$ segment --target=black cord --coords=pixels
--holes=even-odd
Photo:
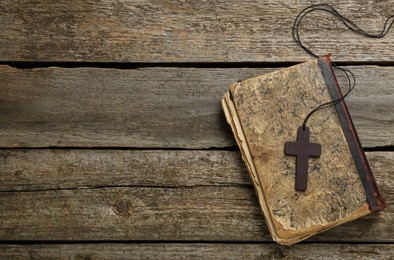
[[[293,39],[295,40],[297,44],[309,54],[317,58],[320,56],[313,52],[307,47],[304,44],[301,40],[299,32],[299,25],[303,18],[308,14],[315,11],[321,11],[326,12],[334,16],[340,20],[348,29],[356,33],[365,37],[372,38],[383,38],[387,34],[394,23],[394,15],[389,16],[386,20],[383,27],[382,31],[378,34],[374,34],[368,33],[355,24],[354,22],[345,17],[341,14],[332,6],[328,4],[315,4],[317,5],[312,5],[302,10],[298,15],[294,21],[292,32]],[[346,76],[348,80],[348,89],[347,93],[340,98],[320,105],[315,108],[308,113],[303,122],[302,126],[305,127],[309,118],[316,112],[332,105],[336,105],[345,99],[350,93],[354,88],[356,84],[356,79],[354,75],[350,70],[342,68],[332,62],[333,67],[343,72]]]

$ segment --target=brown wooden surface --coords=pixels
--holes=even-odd
[[[293,41],[290,31],[297,13],[313,2],[307,0],[267,1],[250,0],[244,1],[237,0],[223,1],[210,0],[206,1],[140,0],[113,1],[109,0],[100,1],[90,0],[81,1],[59,0],[44,1],[2,0],[0,4],[0,23],[2,27],[0,34],[0,60],[7,61],[74,61],[103,62],[265,62],[301,61],[309,57]],[[366,39],[349,32],[342,24],[328,15],[320,13],[314,20],[305,21],[302,26],[305,41],[311,44],[317,52],[322,55],[328,52],[334,53],[334,61],[357,61],[394,62],[393,46],[394,42],[393,32],[386,39]],[[324,2],[335,5],[339,11],[367,30],[373,32],[380,32],[386,17],[393,14],[392,1],[353,0],[344,2],[339,0],[328,0]]]
[[[317,13],[303,23],[300,28],[304,41],[318,53],[333,52],[333,61],[340,61],[356,74],[358,86],[346,101],[364,147],[369,149],[368,155],[383,195],[387,198],[388,208],[381,212],[338,227],[291,247],[280,246],[272,242],[257,202],[252,185],[220,106],[220,100],[231,82],[276,70],[311,58],[292,41],[291,30],[293,20],[300,10],[313,3],[306,0],[267,1],[125,0],[121,1],[17,0],[1,0],[0,8],[0,259],[188,259],[192,258],[223,259],[319,259],[393,259],[394,193],[393,151],[394,137],[394,73],[393,30],[383,39],[366,39],[347,31],[341,23],[323,13]],[[351,1],[327,0],[342,13],[370,32],[380,32],[384,21],[394,10],[390,1]]]
[[[162,68],[158,67],[126,70],[87,68],[71,68],[17,69],[6,66],[0,66],[0,82],[4,82],[1,89],[0,146],[5,147],[46,147],[51,146],[94,147],[195,148],[226,147],[236,145],[233,136],[226,123],[220,103],[221,98],[232,82],[249,77],[263,74],[280,68],[222,68]],[[386,146],[394,144],[394,120],[392,111],[394,110],[394,71],[393,67],[365,66],[349,67],[357,75],[358,85],[348,100],[348,106],[364,147]],[[341,83],[346,86],[344,76],[338,73]]]
[[[0,153],[2,191],[0,195],[0,218],[4,227],[0,230],[0,239],[5,240],[109,240],[212,241],[271,241],[268,231],[259,208],[251,182],[237,151],[137,151],[54,150],[5,150]],[[390,203],[394,199],[392,191],[394,187],[394,152],[374,152],[367,154],[369,158],[382,192],[389,202],[387,209],[381,213],[369,216],[341,226],[323,234],[312,237],[308,241],[367,241],[394,242],[393,232],[386,228],[392,224],[394,217],[394,209]]]
[[[301,244],[288,247],[275,244],[212,244],[204,243],[182,244],[154,244],[140,243],[138,244],[86,244],[64,245],[0,245],[0,258],[7,259],[60,259],[90,260],[97,259],[167,259],[216,259],[283,259],[311,260],[320,259],[346,259],[350,260],[357,259],[391,259],[394,252],[394,245],[382,245],[370,244],[358,245],[336,244]]]

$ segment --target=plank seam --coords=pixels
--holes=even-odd
[[[36,192],[67,191],[86,190],[109,189],[135,188],[158,189],[189,189],[208,188],[212,187],[219,188],[244,188],[253,189],[253,186],[251,184],[229,183],[224,184],[215,184],[203,185],[199,184],[195,185],[188,185],[166,186],[132,185],[105,185],[76,187],[64,188],[59,188],[37,189],[26,189],[20,190],[16,189],[12,190],[0,190],[0,194],[3,193],[13,193],[32,192]]]
[[[154,62],[150,63],[116,62],[53,62],[49,61],[39,62],[31,61],[33,62],[7,61],[0,61],[0,65],[7,66],[18,69],[55,68],[100,68],[109,69],[130,70],[146,68],[155,68],[159,67],[168,68],[205,68],[209,69],[216,68],[280,68],[292,66],[305,61],[293,62],[219,62],[167,62],[160,63]],[[373,66],[390,67],[394,66],[394,61],[362,61],[340,62],[334,62],[340,66]]]
[[[272,241],[225,241],[217,240],[213,241],[203,240],[0,240],[0,245],[25,245],[48,244],[242,244],[246,245],[250,244],[254,244],[258,245],[267,244],[277,245],[277,243]],[[302,241],[296,245],[309,244],[320,244],[341,245],[345,244],[360,245],[394,245],[394,241]]]

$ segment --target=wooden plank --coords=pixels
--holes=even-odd
[[[187,150],[43,150],[39,149],[21,150],[0,150],[0,191],[26,191],[106,187],[155,187],[168,188],[204,186],[241,186],[252,187],[250,179],[239,152]]]
[[[277,70],[272,68],[149,68],[126,70],[90,68],[50,68],[26,70],[0,66],[0,147],[46,147],[50,146],[107,147],[130,147],[201,148],[234,146],[235,142],[230,129],[225,121],[220,102],[223,95],[231,83],[237,80]],[[394,119],[392,111],[394,110],[394,67],[360,66],[348,67],[356,74],[358,82],[357,87],[348,99],[348,105],[364,147],[394,145]],[[338,73],[343,84],[345,79]]]
[[[308,259],[312,260],[317,259],[391,259],[394,253],[394,244],[299,244],[288,247],[275,244],[205,244],[201,243],[191,244],[176,244],[164,243],[154,244],[140,243],[138,244],[67,244],[54,245],[50,244],[28,245],[0,245],[0,259],[25,259],[29,258],[38,259],[111,259],[217,259],[296,259],[303,260]]]
[[[306,0],[268,1],[249,0],[217,1],[195,1],[149,0],[99,1],[91,0],[72,2],[67,0],[45,1],[2,0],[0,4],[0,23],[2,27],[0,34],[0,61],[58,61],[121,62],[281,62],[306,60],[307,54],[293,42],[291,30],[295,16],[312,2]],[[393,32],[384,39],[366,39],[348,31],[341,23],[322,12],[302,23],[301,32],[304,40],[318,53],[323,54],[330,52],[335,54],[334,59],[338,61],[394,61],[394,53],[392,49],[394,42]],[[392,3],[388,1],[351,0],[345,3],[334,0],[325,1],[337,7],[340,12],[370,32],[380,32],[386,17],[393,14]]]
[[[111,240],[214,241],[271,241],[269,234],[255,196],[254,190],[247,178],[247,174],[237,152],[215,151],[156,151],[147,156],[151,151],[68,151],[19,151],[13,151],[7,154],[3,152],[1,162],[2,181],[9,190],[0,192],[0,240],[72,240],[105,241]],[[394,238],[390,228],[394,220],[393,194],[394,180],[394,152],[374,152],[368,154],[375,175],[382,192],[389,202],[387,209],[382,212],[362,218],[313,237],[308,241],[374,242],[393,242]],[[43,165],[42,171],[32,166],[36,158],[43,158],[35,163]],[[77,157],[83,158],[70,165],[71,161]],[[117,166],[118,162],[127,161],[129,157],[130,163],[124,162]],[[164,161],[168,161],[168,167],[163,167]],[[89,168],[93,163],[97,163],[97,167]],[[23,191],[18,185],[19,181],[23,186]]]
[[[107,187],[161,187],[176,188],[202,186],[252,187],[251,181],[239,151],[164,150],[37,150],[33,150],[0,150],[0,192],[13,191],[34,191]],[[386,183],[385,179],[390,180],[390,175],[394,167],[393,152],[367,152],[366,154],[369,159],[373,170],[382,176],[380,181]]]

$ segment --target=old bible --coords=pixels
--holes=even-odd
[[[231,127],[254,185],[258,199],[272,237],[276,242],[289,245],[300,241],[322,231],[380,210],[386,206],[384,200],[380,194],[344,101],[332,105],[316,113],[310,119],[307,140],[299,126],[308,112],[318,105],[340,98],[342,94],[335,76],[329,55],[319,58],[271,73],[234,83],[222,99],[222,106],[227,120]],[[301,151],[309,144],[320,143],[314,149],[315,156],[306,157],[307,166],[307,187],[302,186],[297,190],[295,186],[297,156],[289,156],[299,142]],[[290,140],[294,141],[284,145]]]

